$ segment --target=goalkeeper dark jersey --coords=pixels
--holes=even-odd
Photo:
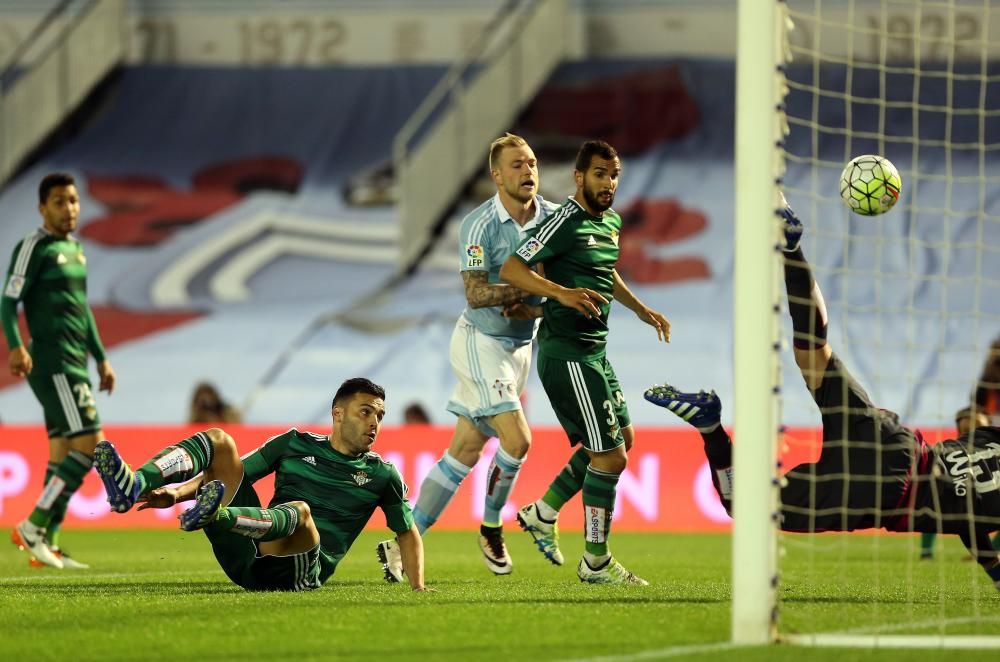
[[[270,439],[258,449],[243,457],[246,480],[252,483],[271,473],[275,473],[275,493],[268,507],[299,500],[308,503],[321,540],[320,581],[325,583],[378,507],[383,511],[388,527],[396,533],[408,532],[414,523],[406,496],[407,489],[397,469],[377,454],[370,452],[357,457],[346,456],[333,449],[327,436],[292,429]]]
[[[609,209],[600,217],[592,216],[572,197],[567,202],[541,222],[518,247],[514,254],[528,266],[543,262],[545,278],[567,288],[589,288],[602,294],[610,303],[599,305],[600,316],[589,318],[551,298],[544,303],[544,313],[538,335],[539,352],[547,357],[566,361],[583,362],[601,358],[605,355],[608,329],[608,318],[613,297],[614,271],[619,255],[619,237],[623,219],[614,211]]]
[[[970,444],[967,439],[943,441],[927,448],[929,462],[918,483],[916,502],[917,530],[928,530],[925,519],[940,512],[942,530],[946,533],[969,534],[970,514],[977,529],[1000,530],[1000,428],[980,427],[975,430]]]
[[[8,345],[12,350],[23,345],[17,325],[17,303],[23,304],[31,341],[30,352],[33,362],[33,371],[42,374],[68,373],[87,378],[88,352],[101,362],[106,358],[86,296],[87,267],[82,245],[71,236],[59,239],[40,228],[20,241],[14,249],[0,306],[0,315]]]

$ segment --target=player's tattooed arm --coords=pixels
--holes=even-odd
[[[463,271],[462,276],[464,284],[467,302],[472,309],[478,308],[507,305],[520,301],[529,294],[508,284],[489,284],[488,279],[488,273],[484,271]]]

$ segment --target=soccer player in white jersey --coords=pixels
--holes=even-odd
[[[538,195],[539,175],[536,157],[524,138],[508,133],[493,142],[489,154],[489,170],[498,192],[464,218],[460,227],[459,264],[468,303],[454,329],[450,346],[450,363],[459,381],[446,408],[459,418],[449,447],[423,481],[413,515],[421,535],[435,523],[481,456],[487,440],[496,435],[500,442],[490,466],[479,543],[487,567],[496,575],[510,574],[513,566],[503,538],[501,511],[511,492],[530,445],[531,435],[519,400],[530,369],[533,340],[541,312],[540,299],[499,281],[499,268],[530,229],[558,207]],[[403,581],[396,542],[384,541],[376,549],[388,582]]]

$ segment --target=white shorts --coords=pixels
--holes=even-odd
[[[459,381],[448,403],[447,410],[457,415],[470,419],[486,436],[495,436],[496,432],[489,424],[489,418],[501,412],[521,410],[520,396],[525,386],[529,374],[531,359],[531,342],[517,346],[478,331],[463,315],[456,324],[450,343],[450,364]]]

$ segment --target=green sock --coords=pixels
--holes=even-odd
[[[580,447],[574,452],[569,461],[558,474],[551,484],[548,490],[542,497],[542,501],[554,509],[558,511],[577,493],[583,488],[585,476],[590,462],[590,456],[584,448]]]
[[[598,556],[603,556],[609,554],[607,539],[610,531],[616,496],[616,487],[621,475],[600,471],[591,466],[587,468],[582,488],[584,508],[585,546],[586,552]]]
[[[298,525],[299,517],[298,510],[293,506],[286,504],[282,504],[272,508],[242,507],[229,507],[221,509],[216,520],[210,526],[214,530],[234,533],[252,538],[261,541],[267,541],[279,539],[289,536],[295,531]]]
[[[923,558],[931,558],[933,555],[936,537],[936,533],[932,532],[925,532],[921,534],[920,545],[920,556]]]
[[[140,494],[167,484],[184,482],[196,476],[211,464],[214,451],[211,440],[203,431],[164,449],[136,470],[137,479],[140,483]]]
[[[61,524],[65,516],[65,508],[58,511],[53,507],[50,521],[46,530],[46,536],[51,547],[59,548],[59,541]],[[58,463],[51,461],[47,464],[43,485],[47,485],[49,480],[54,473]],[[66,505],[68,508],[68,501]]]
[[[47,464],[45,475],[44,473],[43,487],[48,484],[49,480],[54,473],[56,468],[59,463],[50,460]]]
[[[66,510],[68,506],[68,502],[63,508],[57,512],[54,507],[51,519],[46,529],[46,537],[51,548],[59,548],[59,542],[61,535],[61,525],[65,516]]]
[[[65,513],[68,502],[71,497],[78,489],[93,463],[93,458],[77,450],[70,450],[65,459],[54,467],[36,506],[28,518],[31,523],[39,527],[48,527],[56,513]]]

